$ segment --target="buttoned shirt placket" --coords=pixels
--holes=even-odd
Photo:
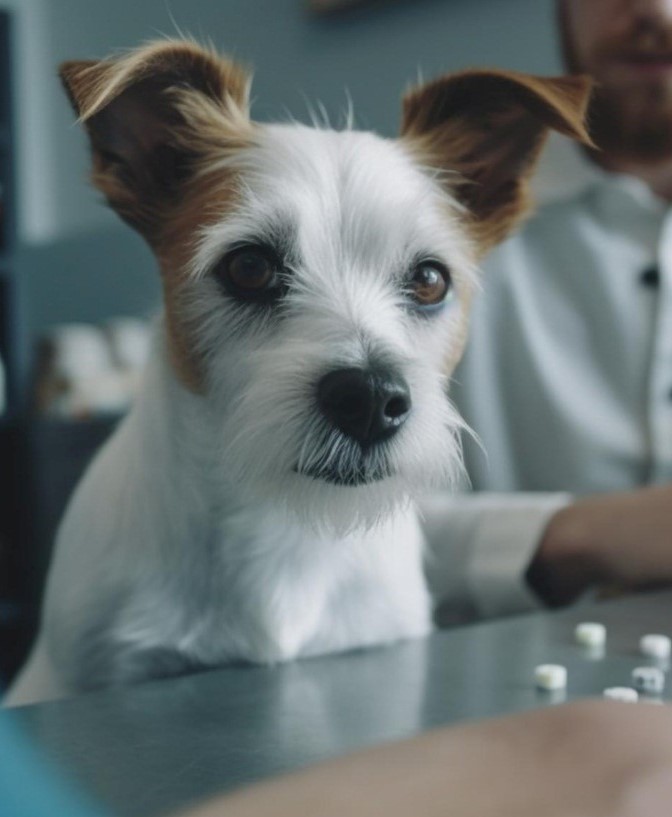
[[[652,356],[650,396],[649,411],[651,435],[651,482],[660,483],[672,481],[672,208],[668,208],[664,218],[657,250],[659,281],[655,294],[658,303],[657,308]]]

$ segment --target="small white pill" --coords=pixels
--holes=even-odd
[[[564,689],[567,683],[567,670],[563,665],[547,664],[536,666],[534,675],[536,684],[538,688],[549,691]]]
[[[635,668],[632,673],[632,679],[633,685],[639,692],[656,695],[663,692],[665,684],[665,674],[660,668],[651,666]]]
[[[600,647],[604,645],[606,641],[606,628],[603,624],[595,622],[582,622],[577,625],[575,629],[575,641],[583,646],[592,647]]]
[[[640,652],[648,657],[661,659],[668,658],[672,650],[672,642],[668,636],[657,634],[650,634],[643,636],[640,640]]]
[[[639,697],[638,693],[635,689],[628,687],[612,687],[604,689],[603,696],[608,699],[625,702],[637,702]]]

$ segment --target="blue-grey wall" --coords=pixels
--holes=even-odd
[[[157,295],[151,260],[141,241],[115,220],[86,182],[88,159],[83,135],[73,124],[73,118],[55,75],[56,64],[65,59],[101,56],[180,29],[208,39],[255,69],[253,114],[260,119],[292,116],[307,118],[307,101],[321,101],[335,121],[351,96],[358,125],[392,135],[397,129],[400,91],[421,72],[424,77],[467,66],[499,66],[540,73],[557,71],[553,18],[554,0],[393,0],[339,16],[321,18],[308,12],[306,0],[20,0],[4,0],[17,9],[22,34],[16,59],[22,89],[19,101],[21,232],[24,242],[21,263],[30,333],[54,321],[96,320],[115,312],[146,312]]]
[[[302,118],[306,113],[306,100],[321,100],[329,112],[337,112],[345,106],[345,89],[349,89],[360,124],[392,135],[397,128],[399,91],[421,71],[425,76],[468,65],[495,65],[541,72],[552,70],[555,61],[551,22],[552,0],[401,0],[348,15],[326,19],[307,14],[305,0],[115,0],[105,3],[88,0],[50,0],[46,7],[52,67],[63,59],[106,55],[115,49],[136,45],[163,32],[174,33],[175,24],[194,35],[211,37],[215,44],[255,67],[254,112],[261,119],[285,116],[286,110]],[[54,90],[50,96],[54,129],[55,195],[54,227],[60,234],[107,221],[102,210],[94,206],[95,197],[80,181],[87,171],[81,136],[72,133],[72,117],[55,80],[50,78]]]

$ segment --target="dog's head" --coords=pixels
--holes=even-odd
[[[586,141],[582,121],[589,91],[584,78],[542,79],[496,71],[475,71],[444,77],[409,92],[404,99],[401,137],[394,141],[358,131],[251,122],[248,109],[248,75],[239,66],[189,42],[162,42],[115,60],[65,63],[61,75],[91,139],[95,182],[114,209],[149,241],[159,261],[164,286],[168,351],[177,379],[204,398],[220,419],[227,467],[244,492],[281,499],[294,509],[335,521],[371,520],[416,489],[444,483],[459,470],[458,416],[446,398],[447,380],[463,349],[478,257],[510,231],[526,210],[526,182],[549,127]]]

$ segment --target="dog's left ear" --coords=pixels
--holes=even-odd
[[[587,144],[592,144],[584,124],[592,83],[586,76],[543,78],[503,71],[467,71],[442,77],[407,93],[403,101],[402,137],[419,156],[422,163],[441,170],[447,186],[468,209],[473,219],[473,232],[482,253],[504,238],[529,209],[527,183],[549,130],[553,129]]]

